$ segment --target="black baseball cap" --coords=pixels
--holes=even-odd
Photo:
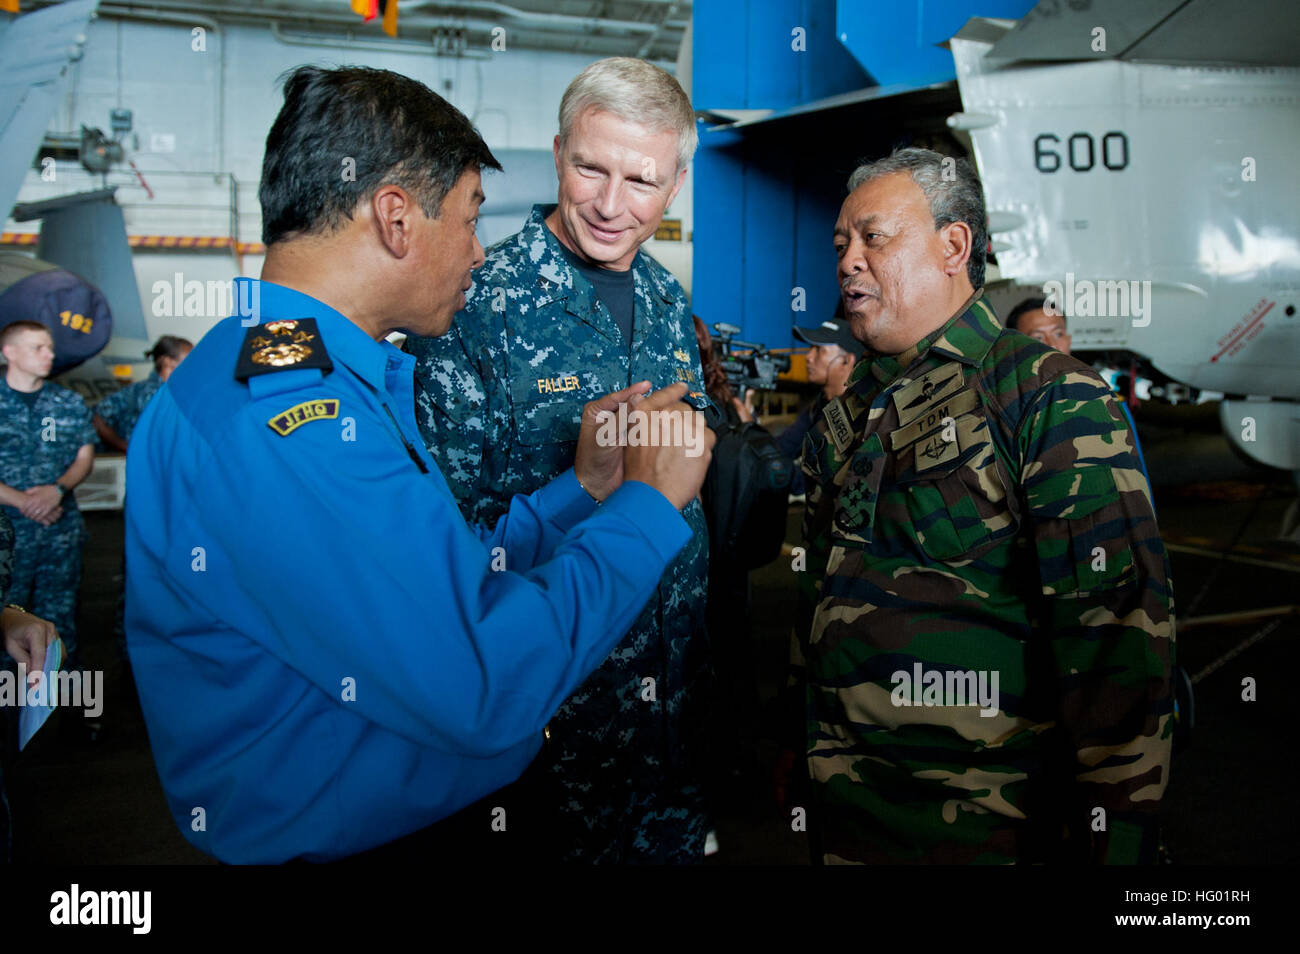
[[[863,354],[864,346],[853,336],[849,323],[844,317],[842,302],[834,316],[815,327],[793,327],[793,334],[802,341],[815,346],[837,345],[856,357]]]

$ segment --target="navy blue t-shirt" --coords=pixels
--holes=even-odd
[[[607,269],[587,262],[561,244],[562,251],[569,263],[591,283],[598,299],[605,305],[620,330],[629,349],[632,339],[635,302],[634,289],[634,274],[631,268],[621,271]]]

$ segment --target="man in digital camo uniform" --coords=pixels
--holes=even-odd
[[[12,560],[14,544],[14,532],[10,521],[6,513],[0,508],[0,614],[8,609],[4,602],[12,574]],[[9,863],[10,843],[10,830],[8,802],[5,794],[3,772],[3,765],[0,763],[0,865]],[[4,732],[7,740],[9,729],[7,723],[8,713],[0,711],[0,731]],[[5,652],[0,653],[0,665],[7,665],[7,647],[3,647]]]
[[[841,292],[854,333],[868,348],[842,397],[830,403],[804,445],[809,501],[805,538],[829,545],[828,562],[807,652],[810,768],[825,861],[874,863],[1151,862],[1157,850],[1157,810],[1168,779],[1172,708],[1169,679],[1174,639],[1168,566],[1126,420],[1101,377],[1080,362],[1000,325],[982,295],[987,237],[982,193],[970,166],[925,150],[907,149],[854,171],[834,234]]]
[[[192,343],[186,339],[170,335],[162,335],[145,355],[153,361],[154,369],[148,377],[119,389],[101,400],[94,408],[93,423],[97,434],[107,448],[125,453],[134,427],[149,402],[193,348]]]
[[[641,60],[612,57],[589,66],[565,90],[554,149],[559,180],[559,206],[536,206],[521,232],[491,247],[449,335],[436,339],[409,339],[406,348],[416,356],[418,425],[468,520],[492,525],[515,494],[532,492],[572,464],[582,404],[615,382],[688,383],[692,406],[707,407],[687,295],[668,271],[641,250],[681,186],[697,140],[690,102],[672,76]],[[682,512],[694,532],[625,639],[550,721],[548,744],[514,792],[514,802],[530,819],[507,829],[543,858],[590,862],[692,862],[702,857],[706,826],[695,753],[708,666],[704,615],[707,580],[707,529],[698,499]]]
[[[73,490],[91,473],[94,457],[91,412],[77,393],[48,380],[54,363],[53,338],[43,324],[17,320],[0,331],[6,373],[0,385],[0,501],[12,523],[16,537],[10,598],[55,625],[68,649],[68,669],[81,668],[76,628],[77,595],[82,573],[82,547],[87,535]]]

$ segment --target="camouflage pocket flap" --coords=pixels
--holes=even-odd
[[[536,404],[528,407],[518,413],[518,434],[520,443],[530,445],[540,445],[570,441],[577,441],[581,425],[581,417],[586,401],[553,401],[543,404]]]
[[[975,451],[949,453],[948,458],[927,466],[925,455],[928,448],[922,446],[918,448],[909,448],[900,453],[900,468],[895,480],[899,485],[908,485],[920,482],[944,481],[975,456]]]
[[[936,434],[931,439],[920,441],[898,453],[900,469],[895,479],[898,484],[909,484],[921,481],[941,481],[948,478],[961,467],[970,463],[982,453],[980,447],[963,447],[955,441],[943,441],[941,435]]]
[[[1102,465],[1079,467],[1031,477],[1025,481],[1026,498],[1029,509],[1035,516],[1045,518],[1078,519],[1092,514],[1116,499],[1118,493],[1111,468]]]
[[[416,375],[418,388],[451,422],[462,424],[473,414],[481,412],[486,402],[486,396],[483,385],[475,373],[450,361],[431,361],[417,365]]]
[[[1125,529],[1126,523],[1119,507],[1119,497],[1112,473],[1107,467],[1095,466],[1059,473],[1037,483],[1028,491],[1027,498],[1035,523],[1035,543],[1044,595],[1084,595],[1092,591],[1117,587],[1133,581],[1136,572]]]
[[[1042,592],[1045,596],[1062,595],[1086,596],[1093,591],[1111,589],[1128,584],[1137,577],[1131,551],[1125,543],[1113,539],[1100,515],[1091,515],[1071,520],[1052,520],[1039,525],[1036,541]]]
[[[942,435],[936,433],[937,451],[933,451],[925,440],[918,441],[902,452],[905,460],[910,459],[896,480],[908,497],[908,507],[913,519],[913,531],[925,554],[942,561],[973,558],[1018,531],[1017,509],[1007,497],[1005,481],[989,438],[986,419],[977,414],[963,414],[953,422],[953,432],[945,442]]]

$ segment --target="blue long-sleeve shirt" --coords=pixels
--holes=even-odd
[[[685,521],[658,490],[628,481],[597,509],[570,470],[532,495],[518,497],[492,533],[466,525],[438,468],[427,455],[413,416],[413,358],[370,337],[332,308],[290,289],[263,282],[257,288],[265,341],[277,342],[276,319],[315,318],[319,343],[305,338],[302,347],[326,346],[333,370],[291,367],[239,381],[233,374],[246,329],[232,317],[210,331],[146,409],[134,432],[127,476],[127,644],[167,803],[183,834],[197,847],[227,862],[326,860],[365,850],[424,827],[518,777],[540,747],[541,729],[557,707],[617,644],[690,534]]]

